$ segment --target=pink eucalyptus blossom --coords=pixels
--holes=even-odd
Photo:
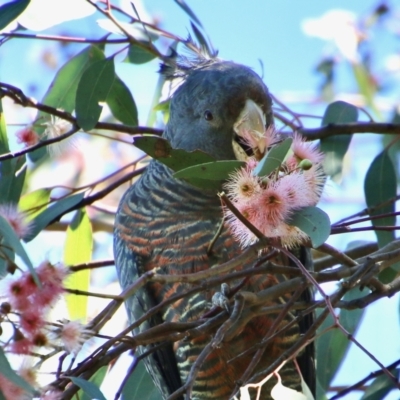
[[[59,333],[59,336],[66,350],[67,351],[76,355],[80,350],[83,344],[89,337],[94,334],[78,321],[63,321],[64,323]]]
[[[33,127],[27,127],[23,129],[17,132],[16,131],[17,142],[25,145],[25,147],[33,146],[39,142],[39,135],[31,128]]]
[[[251,174],[251,170],[247,168],[240,168],[233,173],[230,178],[224,186],[225,189],[230,197],[234,200],[238,201],[247,199],[254,196],[261,191],[260,183],[259,179]]]
[[[297,133],[295,133],[293,137],[292,150],[294,154],[300,161],[306,159],[310,160],[314,164],[319,164],[323,161],[324,155],[319,151],[318,147],[314,144],[306,141],[304,137]]]

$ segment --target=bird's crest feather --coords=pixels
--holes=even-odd
[[[180,78],[186,79],[193,71],[204,68],[221,61],[217,56],[219,51],[212,49],[208,49],[203,46],[198,46],[194,41],[190,35],[184,44],[185,44],[187,51],[187,55],[180,55],[173,49],[171,49],[171,53],[160,66],[160,73],[164,75],[169,80]]]

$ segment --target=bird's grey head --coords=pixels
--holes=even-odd
[[[235,140],[240,132],[239,125],[245,122],[249,129],[261,130],[263,135],[265,128],[271,124],[273,120],[271,107],[272,101],[267,88],[259,76],[248,67],[230,62],[217,61],[208,65],[194,69],[188,73],[184,82],[172,96],[170,108],[170,118],[164,134],[174,148],[179,148],[191,151],[198,149],[207,153],[219,160],[240,158]]]

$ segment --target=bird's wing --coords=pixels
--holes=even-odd
[[[174,352],[171,343],[167,343],[143,359],[144,363],[154,382],[165,398],[166,397],[182,386],[178,370]],[[141,274],[141,267],[145,262],[145,258],[133,252],[127,245],[126,241],[122,240],[117,233],[114,237],[114,250],[117,263],[117,269],[121,285],[124,289],[134,283]],[[150,294],[145,286],[137,291],[136,293],[127,299],[125,303],[129,321],[132,323],[140,318],[155,305],[155,300]],[[133,333],[138,334],[163,322],[162,318],[160,314],[156,314],[141,324],[138,328],[134,329]],[[139,347],[136,355],[142,354],[146,351],[151,350],[152,346]]]

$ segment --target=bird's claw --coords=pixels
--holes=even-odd
[[[223,283],[221,285],[221,291],[214,294],[212,298],[212,304],[215,306],[226,309],[229,314],[230,312],[229,299],[228,297],[230,290],[229,284]]]

